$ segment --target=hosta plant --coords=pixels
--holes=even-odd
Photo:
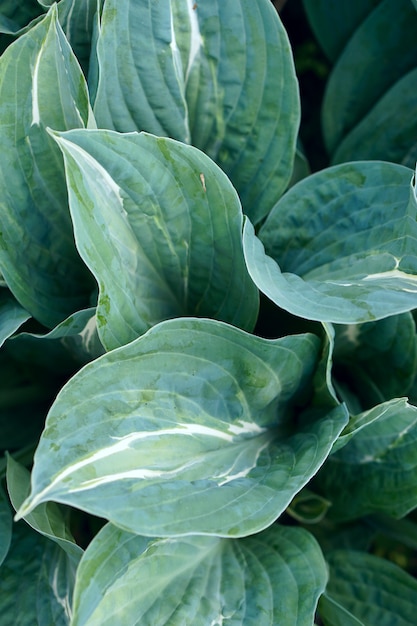
[[[85,626],[344,625],[413,624],[417,594],[415,571],[417,484],[417,342],[414,313],[417,308],[417,196],[413,167],[401,160],[334,159],[334,165],[299,180],[306,172],[299,142],[300,102],[296,72],[287,33],[270,0],[103,0],[25,1],[18,6],[8,1],[0,8],[0,329],[2,374],[0,400],[0,610],[2,625]],[[344,142],[347,108],[332,105],[330,95],[325,106],[339,122],[336,131],[326,131],[331,152]],[[357,23],[379,7],[376,1],[357,15]],[[413,3],[403,0],[405,15],[414,15]]]

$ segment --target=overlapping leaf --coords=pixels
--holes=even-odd
[[[302,0],[310,25],[322,48],[330,60],[335,61],[338,57],[354,32],[361,23],[381,0]]]
[[[0,165],[0,206],[2,218],[2,229],[0,241],[0,269],[12,292],[23,307],[45,325],[53,327],[71,313],[84,305],[91,287],[91,278],[75,249],[68,207],[63,164],[59,150],[44,129],[48,125],[61,130],[85,125],[88,119],[89,105],[86,85],[78,64],[57,21],[57,13],[55,5],[43,20],[21,37],[5,51],[0,60],[0,140],[3,155]]]
[[[398,0],[394,3],[389,0],[382,0],[362,23],[350,40],[339,59],[327,83],[322,112],[324,138],[329,152],[333,154],[344,136],[357,125],[384,94],[403,76],[417,66],[417,47],[415,43],[415,34],[417,27],[417,15],[410,0]]]
[[[249,221],[244,226],[244,252],[250,275],[261,291],[282,308],[296,315],[309,319],[347,324],[373,321],[414,309],[417,305],[417,209],[415,183],[410,187],[413,172],[402,166],[381,162],[358,162],[335,166],[305,179],[292,188],[277,204],[260,230],[258,240]]]
[[[382,404],[360,415],[366,426],[357,429],[354,435],[344,446],[331,455],[317,477],[317,482],[323,495],[332,502],[330,513],[335,520],[351,520],[370,513],[383,512],[396,517],[402,517],[417,506],[417,461],[415,453],[417,433],[417,408],[408,404],[405,399],[397,399]]]
[[[123,132],[137,130],[174,138],[197,146],[215,160],[231,179],[238,191],[245,211],[255,223],[262,219],[285,190],[291,176],[299,118],[298,88],[288,38],[270,0],[235,0],[232,4],[214,0],[195,3],[191,0],[164,0],[159,2],[124,0],[107,0],[104,6],[97,49],[99,82],[93,110],[99,126]]]
[[[0,346],[26,321],[32,316],[22,307],[18,303],[8,290],[4,288],[0,288]]]
[[[0,485],[0,567],[8,552],[10,546],[12,534],[12,515],[11,508],[2,487]]]
[[[70,203],[78,249],[99,283],[100,291],[97,312],[98,331],[105,348],[111,349],[127,343],[161,320],[186,315],[213,317],[252,331],[258,312],[258,293],[246,269],[241,242],[242,213],[238,197],[229,180],[211,160],[197,149],[168,139],[134,133],[123,135],[109,131],[84,131],[64,133],[57,138],[65,157]]]
[[[415,622],[415,609],[417,601],[417,583],[415,579],[397,566],[385,560],[366,553],[339,550],[332,553],[327,557],[330,568],[330,576],[326,592],[319,601],[319,613],[326,626],[365,626],[376,624],[389,624],[393,626],[412,626]]]
[[[64,387],[51,410],[35,456],[31,494],[18,513],[23,517],[40,503],[50,500],[68,503],[108,519],[121,527],[140,534],[166,536],[200,533],[235,537],[253,533],[271,524],[323,463],[347,419],[342,408],[316,407],[314,415],[298,424],[296,406],[308,397],[317,356],[318,339],[310,334],[269,341],[255,337],[225,324],[209,320],[181,319],[161,323],[136,341],[110,352],[84,368]]]
[[[65,554],[62,550],[28,527],[26,523],[22,522],[14,527],[12,544],[8,555],[1,568],[0,583],[0,615],[4,624],[19,624],[19,626],[32,626],[37,623],[46,626],[68,626],[70,615],[70,606],[75,573],[70,567]]]
[[[334,367],[334,375],[340,393],[346,388],[357,397],[363,410],[371,408],[385,401],[407,395],[414,381],[417,371],[417,344],[416,327],[411,312],[374,322],[347,326],[335,325],[336,337],[333,359]]]
[[[417,106],[417,97],[415,87],[417,80],[417,69],[413,69],[393,85],[343,140],[332,157],[332,163],[339,163],[353,160],[380,159],[403,164],[409,167],[414,167],[417,160],[417,117],[415,113]],[[395,122],[391,115],[395,110]]]
[[[305,626],[311,624],[319,595],[323,592],[327,576],[326,567],[318,546],[310,534],[300,529],[274,526],[261,534],[243,539],[233,540],[197,536],[169,539],[148,539],[125,532],[109,524],[99,534],[89,546],[79,568],[74,598],[74,613],[73,626],[132,624],[163,626],[174,623],[201,626],[229,622],[239,626],[282,624],[289,626]]]

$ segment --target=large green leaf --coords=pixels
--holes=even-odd
[[[360,552],[338,550],[327,556],[330,572],[329,580],[327,588],[319,603],[319,614],[326,626],[367,626],[381,624],[386,624],[390,626],[413,626],[415,622],[415,613],[417,602],[417,581],[411,576],[394,564],[372,555]]]
[[[331,61],[335,61],[340,54],[354,32],[361,23],[381,0],[303,0],[303,4],[311,27],[323,50]]]
[[[26,321],[32,316],[22,307],[18,303],[6,288],[0,288],[0,346]]]
[[[69,626],[70,606],[75,573],[69,565],[64,552],[59,547],[47,542],[48,541],[22,522],[14,527],[12,544],[8,555],[1,568],[0,583],[0,612],[2,624],[9,626]]]
[[[60,23],[75,54],[86,76],[88,75],[88,71],[93,35],[94,24],[99,4],[103,0],[61,0],[58,5],[59,17]]]
[[[323,129],[325,142],[330,153],[334,152],[343,138],[370,110],[384,94],[388,90],[403,76],[417,66],[417,47],[415,43],[415,34],[417,30],[417,16],[410,0],[382,0],[362,23],[350,40],[337,62],[327,83],[325,96],[323,102]]]
[[[332,157],[332,162],[336,163],[354,160],[363,160],[380,159],[393,162],[401,163],[409,167],[414,167],[417,159],[417,95],[415,87],[417,80],[417,69],[413,69],[394,84],[343,140]],[[393,111],[395,111],[395,122],[392,118]]]
[[[346,421],[344,408],[315,407],[314,414],[303,419],[297,406],[309,397],[319,342],[313,335],[301,335],[275,340],[261,339],[220,322],[210,320],[180,319],[161,323],[132,343],[110,352],[85,367],[63,388],[50,412],[35,456],[31,493],[17,514],[24,516],[42,502],[53,500],[70,504],[107,519],[128,530],[152,537],[194,533],[242,536],[263,529],[274,521],[323,463]]]
[[[0,244],[0,269],[10,289],[23,307],[46,326],[54,326],[71,313],[85,306],[91,286],[91,277],[76,251],[68,208],[63,161],[58,148],[45,130],[46,125],[61,130],[85,125],[88,119],[89,105],[86,85],[80,68],[57,21],[57,11],[55,5],[45,18],[8,48],[0,59],[0,140],[4,157],[0,163],[0,207],[2,218]]]
[[[256,237],[250,222],[246,221],[244,229],[244,251],[249,272],[259,289],[280,307],[294,314],[308,319],[348,324],[372,321],[417,308],[417,238],[415,180],[410,188],[412,171],[402,166],[381,162],[357,162],[335,166],[308,177],[289,190],[273,209]]]
[[[241,241],[242,213],[237,193],[221,170],[205,155],[195,148],[175,141],[142,133],[119,134],[115,132],[82,130],[62,134],[56,139],[64,152],[71,209],[77,245],[80,253],[96,277],[100,290],[97,314],[98,331],[105,348],[112,349],[129,342],[161,320],[186,315],[217,318],[252,331],[258,312],[258,292],[248,274],[244,260]]]
[[[311,626],[319,595],[323,592],[327,577],[326,567],[318,545],[309,534],[301,529],[275,526],[258,535],[237,540],[191,536],[183,538],[149,539],[127,533],[109,524],[98,535],[89,546],[80,564],[74,596],[74,611],[73,626],[83,626],[124,624],[150,626],[186,625],[205,626],[212,624],[232,623],[236,626],[269,626],[274,623],[289,626]]]
[[[362,410],[368,409],[387,400],[407,395],[417,374],[417,340],[415,323],[411,313],[404,314],[365,324],[335,325],[336,337],[333,357],[334,369],[333,374],[340,393],[346,387],[360,399]]]
[[[229,176],[240,195],[245,212],[256,222],[261,220],[284,191],[291,177],[300,114],[297,82],[287,35],[270,0],[235,0],[231,3],[214,0],[203,0],[197,4],[190,0],[163,0],[156,3],[149,0],[107,0],[104,6],[98,42],[99,83],[94,105],[98,126],[123,132],[141,130],[191,143],[207,153]]]
[[[383,512],[396,517],[402,517],[417,506],[417,459],[415,454],[417,434],[417,408],[408,404],[405,399],[397,399],[380,405],[362,414],[365,426],[357,429],[346,445],[331,455],[316,478],[322,494],[332,502],[330,513],[335,520],[348,520],[357,518],[370,513]]]

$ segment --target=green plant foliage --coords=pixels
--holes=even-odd
[[[6,1],[0,6],[0,535],[0,623],[5,626],[313,626],[411,626],[415,623],[417,520],[417,228],[415,79],[417,69],[415,0],[287,2],[282,19],[293,10],[318,37],[293,44],[300,67],[309,67],[326,92],[321,112],[329,166],[315,172],[299,117],[312,103],[298,81],[287,32],[271,0],[59,0],[25,0],[18,4]],[[314,63],[302,58],[314,49]]]
[[[329,583],[325,594],[320,601],[320,614],[326,626],[350,626],[374,624],[390,624],[397,626],[407,626],[413,623],[415,616],[415,607],[417,599],[417,581],[393,564],[374,556],[352,551],[336,551],[327,557],[330,568],[330,574]]]
[[[204,625],[231,621],[251,625],[264,625],[284,623],[292,626],[311,623],[318,598],[324,589],[327,578],[326,566],[318,546],[311,536],[301,529],[291,528],[276,525],[262,534],[236,540],[197,536],[169,539],[146,538],[128,533],[108,524],[91,543],[80,564],[78,580],[74,598],[74,626],[90,624],[138,623],[160,625],[170,623]],[[124,588],[124,603],[120,602],[119,584]],[[311,592],[307,595],[303,592],[307,585]],[[117,571],[119,575],[116,579],[110,574]],[[277,580],[282,580],[281,586],[273,583]]]
[[[382,162],[360,162],[344,164],[327,169],[305,179],[292,188],[274,207],[256,237],[253,227],[247,219],[244,230],[244,249],[249,272],[260,290],[280,307],[304,318],[345,324],[372,321],[412,309],[417,305],[417,267],[416,244],[417,236],[415,187],[410,190],[412,171],[407,168]]]
[[[296,79],[286,34],[270,2],[253,2],[249,0],[236,0],[231,4],[218,1],[194,3],[189,0],[164,0],[157,3],[128,0],[107,0],[104,6],[97,45],[97,56],[99,81],[94,103],[94,112],[99,126],[122,131],[144,130],[157,135],[166,135],[195,145],[217,162],[230,178],[240,195],[245,212],[257,223],[263,218],[285,189],[291,176],[299,119],[299,105]]]

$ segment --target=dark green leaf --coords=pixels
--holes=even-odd
[[[12,513],[10,504],[0,484],[0,567],[6,557],[10,546],[12,535]]]

